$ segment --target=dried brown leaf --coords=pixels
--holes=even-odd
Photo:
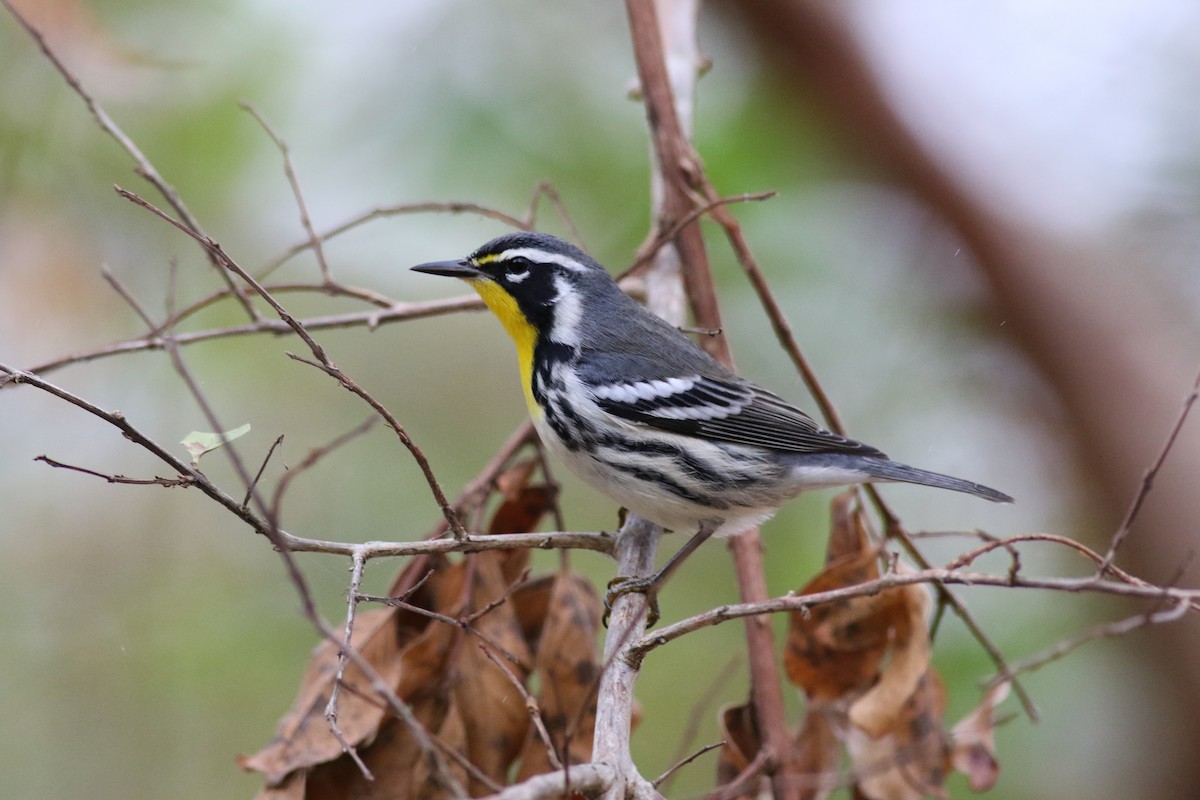
[[[389,716],[381,725],[374,740],[359,750],[360,756],[375,779],[367,780],[355,763],[347,755],[312,769],[307,776],[304,800],[433,800],[452,796],[439,782],[428,777],[437,773],[429,768],[430,760],[412,736],[406,724],[397,718]],[[445,698],[428,696],[410,707],[414,716],[429,732],[436,732],[447,719]],[[452,770],[460,781],[464,778],[461,770]]]
[[[717,767],[718,784],[723,786],[735,780],[741,772],[747,768],[762,748],[762,741],[752,703],[727,706],[720,710],[720,726],[724,744],[720,750]],[[752,800],[757,796],[752,782],[737,795],[727,796],[730,800]]]
[[[874,597],[863,597],[825,604],[803,611],[791,612],[784,661],[789,679],[804,690],[811,700],[830,701],[870,685],[877,676],[890,642],[890,620],[897,615],[888,609],[897,602],[894,594],[882,593]],[[841,556],[830,564],[801,590],[801,594],[810,594],[854,585],[879,577],[875,552],[869,551]]]
[[[853,764],[857,787],[862,796],[871,800],[916,800],[925,796],[944,797],[943,785],[949,766],[947,741],[941,725],[945,704],[944,690],[935,673],[931,670],[926,672],[887,732],[875,738],[852,725],[846,732],[845,743]]]
[[[350,644],[400,697],[409,701],[439,684],[455,632],[445,626],[430,625],[428,618],[401,608],[359,612]],[[281,720],[274,740],[255,755],[238,759],[243,768],[263,772],[268,787],[277,786],[293,771],[333,761],[342,755],[342,747],[331,731],[325,713],[338,666],[338,645],[325,641],[315,649],[292,708]],[[343,691],[339,695],[337,724],[348,742],[355,746],[373,739],[387,713],[384,703],[375,696],[369,681],[352,662],[346,666]],[[418,559],[411,563],[405,573],[435,572],[420,589],[421,598],[434,605],[446,602],[446,596],[462,592],[454,587],[461,584],[461,566],[449,566],[443,559]]]
[[[528,720],[523,697],[502,670],[487,657],[473,638],[459,647],[453,666],[453,703],[463,722],[466,744],[466,756],[481,772],[499,784],[503,784],[509,768],[519,753],[525,739]],[[488,647],[504,660],[507,667],[522,681],[526,679],[532,658],[511,603],[502,602],[471,623]],[[504,553],[488,552],[470,556],[472,577],[472,609],[481,609],[504,597],[510,587],[504,576]],[[471,777],[470,793],[486,793],[488,786]]]
[[[931,654],[926,619],[930,601],[928,591],[923,586],[911,585],[886,591],[887,599],[893,601],[881,606],[876,622],[885,626],[890,640],[889,659],[878,680],[865,694],[852,703],[849,712],[850,722],[872,737],[880,736],[893,728],[929,667]]]
[[[489,530],[490,534],[523,533],[535,530],[542,519],[552,508],[555,492],[552,487],[544,485],[525,486],[506,498],[493,517]]]
[[[420,758],[415,764],[409,776],[401,772],[393,782],[398,786],[412,786],[411,796],[415,800],[438,800],[454,796],[444,785],[430,758]],[[466,752],[466,743],[464,725],[453,703],[450,703],[439,727],[431,732],[435,733],[441,743],[446,749],[460,753]],[[449,770],[460,786],[466,785],[468,779],[466,770],[457,761],[449,762]]]
[[[538,462],[532,458],[516,463],[496,477],[495,484],[503,499],[492,516],[488,530],[489,534],[509,534],[530,532],[536,530],[543,517],[552,510],[555,497],[554,487],[544,484],[529,484]],[[531,554],[528,549],[517,549],[503,554],[505,576],[511,582],[527,569]]]
[[[602,609],[601,601],[590,581],[577,574],[564,570],[556,574],[546,603],[547,615],[538,643],[535,666],[541,688],[537,701],[541,716],[559,760],[564,763],[583,763],[591,757],[596,709],[595,687],[601,666],[597,640]],[[531,729],[524,746],[518,780],[551,770],[551,762],[543,740]]]
[[[298,770],[289,775],[284,781],[277,786],[264,786],[255,796],[254,800],[304,800],[306,784],[306,771]]]
[[[329,761],[341,755],[343,749],[330,730],[324,714],[332,686],[338,659],[337,647],[326,641],[318,647],[312,658],[293,707],[280,722],[278,733],[272,743],[255,755],[241,759],[241,767],[263,772],[269,786],[277,785],[293,770]],[[351,641],[353,646],[379,670],[384,680],[394,684],[399,676],[400,660],[394,656],[401,649],[392,612],[384,609],[360,615]],[[370,686],[357,668],[350,666],[346,672],[346,685],[355,687],[359,691],[342,693],[339,708],[339,724],[350,742],[360,742],[374,733],[382,717],[379,702],[371,700]]]
[[[999,773],[999,763],[996,757],[994,734],[995,726],[994,709],[1008,696],[1010,685],[1006,680],[988,690],[978,706],[954,726],[951,732],[951,747],[952,763],[955,769],[967,776],[971,790],[978,792],[986,791],[994,785]]]
[[[826,564],[831,564],[844,558],[873,550],[866,518],[858,502],[858,493],[852,490],[836,495],[831,502],[831,531],[826,554]]]
[[[798,779],[802,782],[800,800],[823,800],[839,785],[838,770],[840,754],[840,743],[834,729],[834,721],[839,715],[834,709],[810,705],[793,745],[794,752],[793,761]]]
[[[551,596],[557,581],[557,574],[551,574],[530,579],[516,588],[511,595],[510,600],[522,629],[522,633],[531,650],[537,650],[544,625],[550,610]]]
[[[856,778],[855,795],[874,800],[903,800],[941,793],[949,761],[948,743],[942,724],[945,692],[930,665],[931,651],[926,620],[930,603],[928,589],[920,585],[887,589],[871,595],[823,605],[792,615],[784,662],[790,679],[805,690],[810,702],[797,753],[806,763],[802,771],[815,787],[807,797],[820,798],[835,784],[836,738],[841,738],[851,758]],[[845,494],[833,501],[833,524],[826,568],[801,591],[806,594],[857,585],[879,577],[878,554],[860,514]]]

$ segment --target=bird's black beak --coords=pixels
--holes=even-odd
[[[469,261],[464,259],[456,261],[442,261],[425,263],[412,267],[412,271],[428,274],[452,277],[463,279],[473,279],[481,277],[482,272],[472,265]]]

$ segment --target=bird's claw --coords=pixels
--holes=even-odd
[[[620,597],[627,594],[637,593],[645,596],[647,607],[647,617],[646,628],[653,627],[660,617],[657,599],[657,582],[654,577],[638,577],[617,576],[608,583],[604,601],[605,611],[601,622],[606,628],[615,601]]]

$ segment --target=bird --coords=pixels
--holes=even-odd
[[[1011,496],[987,486],[893,461],[877,448],[822,428],[813,418],[785,400],[723,366],[683,333],[625,294],[603,266],[579,247],[543,232],[514,231],[488,241],[465,258],[424,263],[411,268],[418,273],[462,279],[476,291],[515,342],[525,403],[543,446],[586,483],[643,518],[672,531],[695,531],[685,545],[650,577],[613,579],[605,599],[607,609],[623,593],[644,593],[651,626],[658,617],[657,591],[685,557],[711,536],[733,536],[764,523],[785,503],[805,490],[874,482],[906,482],[967,493],[995,502],[1012,502]]]

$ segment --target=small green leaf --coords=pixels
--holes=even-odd
[[[220,433],[194,431],[190,433],[180,442],[192,457],[191,465],[195,467],[203,455],[222,446],[227,443],[244,435],[251,430],[251,425],[247,423],[234,429]]]

